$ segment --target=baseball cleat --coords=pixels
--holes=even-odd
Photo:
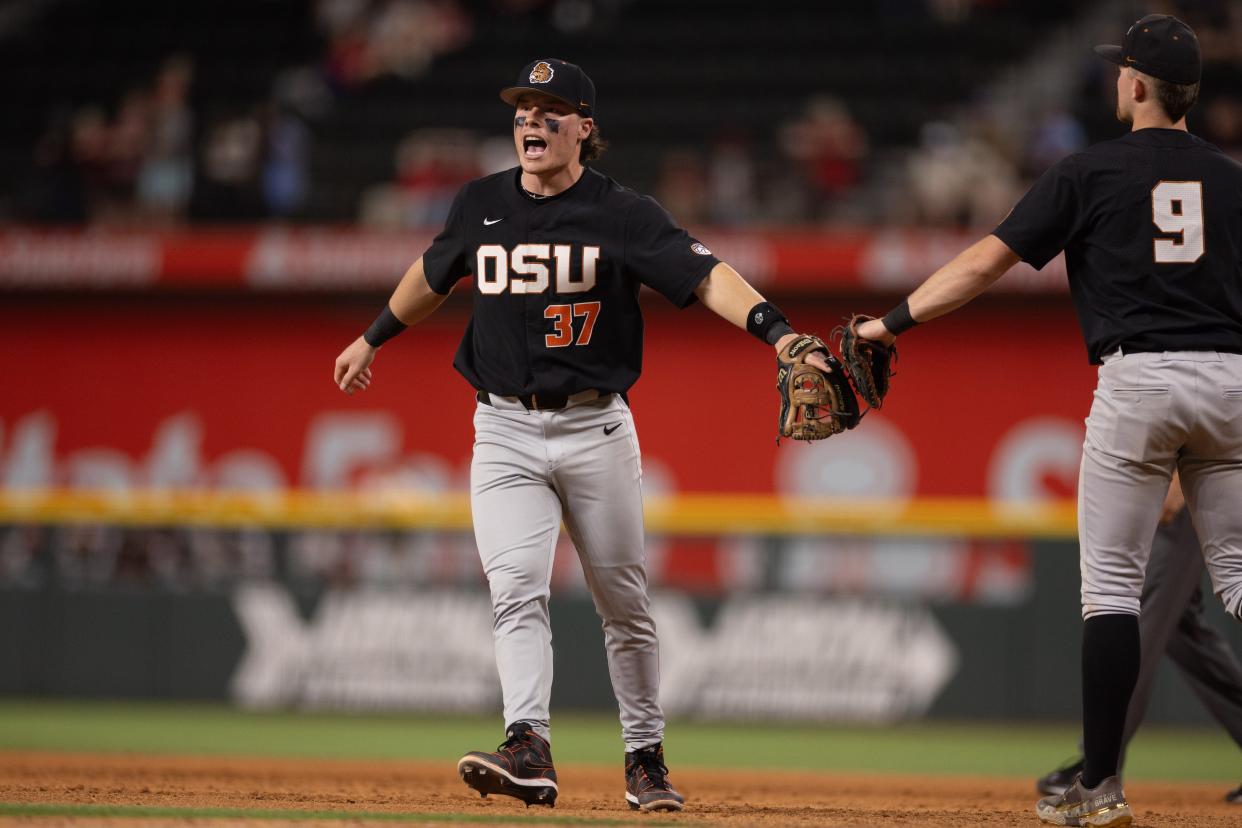
[[[1242,804],[1242,786],[1239,787],[1227,793],[1224,798],[1226,802],[1233,804]]]
[[[485,797],[489,794],[500,794],[520,799],[528,807],[533,804],[554,807],[558,792],[557,779],[548,742],[534,732],[528,722],[516,722],[506,730],[506,741],[500,745],[495,753],[469,752],[457,764],[458,771],[464,782]]]
[[[1040,778],[1036,782],[1037,792],[1045,796],[1058,796],[1064,793],[1073,783],[1075,778],[1083,769],[1083,759],[1078,757],[1064,764]]]
[[[626,799],[631,809],[645,811],[679,811],[683,809],[685,798],[673,789],[667,778],[669,770],[665,764],[662,743],[625,753]]]
[[[1092,826],[1096,828],[1123,828],[1132,824],[1133,816],[1117,776],[1109,776],[1093,789],[1088,789],[1083,786],[1080,773],[1063,794],[1043,798],[1037,803],[1036,812],[1043,823],[1062,826]]]

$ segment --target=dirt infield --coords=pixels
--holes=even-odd
[[[889,826],[1037,825],[1032,809],[1034,801],[1030,780],[915,777],[860,774],[677,770],[671,776],[690,801],[683,814],[634,814],[624,805],[620,768],[569,766],[559,769],[562,793],[555,810],[526,809],[517,801],[502,797],[480,798],[462,785],[452,764],[237,758],[59,754],[0,752],[0,801],[11,806],[3,824],[84,826],[157,825],[367,825],[370,816],[410,814],[409,824],[440,822],[453,818],[490,824],[650,824],[655,822],[698,825]],[[1138,782],[1128,788],[1139,826],[1242,826],[1242,807],[1222,802],[1223,784]],[[117,817],[98,812],[15,814],[11,805],[138,806],[152,811]],[[254,812],[304,812],[307,818],[260,819]],[[206,809],[235,809],[239,813],[222,816]],[[170,814],[168,809],[187,809],[185,815]]]

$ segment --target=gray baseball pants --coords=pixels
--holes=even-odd
[[[1208,352],[1122,353],[1104,358],[1087,426],[1079,489],[1079,523],[1083,618],[1109,613],[1139,614],[1145,572],[1162,505],[1173,471],[1177,469],[1214,589],[1232,615],[1242,618],[1242,355]]]
[[[1169,525],[1160,527],[1155,536],[1142,595],[1142,610],[1139,618],[1141,647],[1141,668],[1128,710],[1122,745],[1129,743],[1145,715],[1161,656],[1167,654],[1206,708],[1221,724],[1235,742],[1242,748],[1242,669],[1227,639],[1203,618],[1204,606],[1201,584],[1204,568],[1203,555],[1188,512],[1184,509]]]
[[[479,402],[474,419],[476,436],[471,471],[471,503],[475,537],[490,590],[494,616],[495,653],[502,689],[506,727],[518,721],[532,722],[537,733],[548,739],[553,665],[548,603],[554,553],[562,519],[577,551],[597,611],[602,620],[607,659],[627,751],[649,746],[663,740],[664,718],[658,699],[659,671],[657,638],[648,603],[641,490],[641,455],[629,406],[617,395],[609,395],[553,411],[529,411],[515,398],[491,396],[492,405]]]

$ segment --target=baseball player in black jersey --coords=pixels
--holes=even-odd
[[[1227,638],[1205,619],[1201,582],[1204,569],[1203,555],[1189,516],[1179,481],[1175,475],[1161,512],[1160,525],[1154,538],[1141,597],[1140,630],[1141,654],[1139,675],[1127,710],[1121,757],[1145,715],[1162,653],[1170,658],[1201,702],[1237,744],[1242,748],[1242,667]],[[1036,787],[1043,795],[1063,794],[1083,768],[1081,753],[1071,761],[1037,779]],[[1224,795],[1227,802],[1242,804],[1242,786]]]
[[[1234,617],[1242,614],[1242,402],[1242,166],[1186,131],[1185,116],[1197,97],[1201,63],[1198,40],[1188,26],[1171,16],[1149,15],[1130,28],[1122,46],[1097,46],[1097,54],[1119,65],[1117,115],[1132,131],[1062,160],[1043,175],[996,230],[943,267],[883,319],[860,325],[859,335],[885,343],[914,325],[950,312],[986,289],[1020,259],[1039,269],[1063,249],[1072,293],[1091,363],[1102,365],[1087,428],[1079,485],[1079,527],[1084,627],[1082,649],[1084,766],[1064,794],[1042,798],[1035,808],[1043,822],[1060,825],[1123,826],[1133,821],[1117,772],[1127,709],[1139,669],[1140,651],[1138,616],[1146,563],[1164,498],[1175,470],[1179,473],[1189,509],[1216,592]]]
[[[530,62],[500,98],[514,107],[513,135],[521,166],[465,185],[453,204],[445,226],[426,253],[408,270],[374,325],[337,358],[333,380],[347,394],[368,387],[375,353],[386,340],[435,311],[460,277],[474,276],[473,313],[453,364],[477,393],[470,495],[475,535],[493,603],[495,652],[503,693],[506,739],[496,752],[470,752],[457,764],[464,781],[483,795],[500,792],[531,804],[553,805],[559,792],[550,750],[549,711],[553,658],[547,604],[553,555],[562,519],[575,545],[603,627],[611,680],[619,706],[625,749],[626,801],[637,810],[681,810],[684,799],[670,784],[663,754],[664,719],[658,700],[659,671],[656,632],[649,612],[643,543],[640,450],[626,396],[642,369],[643,328],[638,291],[645,284],[681,308],[699,300],[712,311],[778,349],[796,338],[786,319],[730,267],[681,229],[657,203],[582,165],[603,151],[595,121],[595,87],[579,66],[552,58]],[[806,360],[827,372],[830,365],[817,351]]]

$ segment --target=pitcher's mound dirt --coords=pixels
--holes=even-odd
[[[561,822],[575,816],[587,822],[613,820],[646,825],[661,823],[743,826],[1006,826],[1037,826],[1033,808],[1036,797],[1030,779],[895,776],[857,773],[674,769],[671,779],[688,798],[687,810],[679,814],[638,814],[625,806],[621,767],[559,766],[561,795],[554,811],[526,807],[507,797],[480,798],[457,778],[454,763],[63,754],[0,752],[0,802],[142,806],[157,808],[210,808],[339,811],[340,821],[286,821],[190,818],[106,819],[95,816],[7,817],[7,824],[84,826],[229,825],[360,825],[350,813],[384,812],[482,817],[529,826],[550,815]],[[1127,789],[1139,826],[1242,826],[1242,806],[1223,802],[1224,784],[1134,782]]]

